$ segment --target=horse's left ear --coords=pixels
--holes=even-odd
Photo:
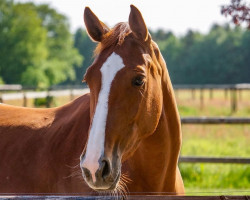
[[[145,23],[141,13],[140,12],[134,5],[131,5],[131,11],[129,17],[129,25],[132,31],[137,38],[142,40],[145,41],[148,39],[148,30]]]

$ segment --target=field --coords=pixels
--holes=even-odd
[[[250,125],[182,125],[183,141],[181,155],[196,156],[205,156],[218,157],[223,156],[246,157],[250,157]],[[183,177],[187,195],[217,195],[221,194],[228,195],[239,195],[250,194],[250,166],[247,164],[204,164],[200,163],[196,164],[181,163],[180,166],[181,172]],[[210,94],[208,90],[204,92],[204,105],[201,110],[199,95],[199,91],[196,91],[195,98],[192,95],[191,91],[181,90],[176,93],[176,97],[180,114],[182,117],[187,116],[227,116],[250,117],[250,91],[243,91],[237,95],[238,99],[238,107],[236,112],[231,112],[230,101],[230,94],[228,93],[226,98],[223,90],[213,92],[213,98],[210,98]],[[56,99],[53,105],[58,106],[70,101],[68,97]],[[15,101],[5,102],[7,103],[17,105],[22,105],[22,102]],[[28,106],[32,106],[34,101],[30,100],[28,102]]]
[[[250,157],[250,125],[182,125],[183,141],[181,155],[204,156],[218,157],[223,156],[246,157]],[[180,167],[184,182],[187,194],[190,195],[211,195],[226,194],[237,195],[250,194],[250,165],[232,164],[207,164],[201,163],[193,164],[181,163]],[[243,91],[238,103],[238,111],[232,114],[230,107],[230,97],[229,95],[226,100],[223,91],[215,91],[211,100],[209,91],[205,91],[204,98],[204,105],[203,109],[200,109],[199,95],[198,91],[194,100],[192,97],[190,91],[178,91],[177,100],[179,111],[181,116],[229,116],[250,117],[250,91]]]

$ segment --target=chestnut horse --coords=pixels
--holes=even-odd
[[[107,191],[124,190],[126,186],[129,194],[147,194],[151,193],[164,194],[184,194],[184,188],[181,176],[177,165],[181,144],[181,125],[173,90],[165,62],[156,43],[152,40],[141,14],[137,8],[132,5],[128,23],[120,23],[111,29],[101,22],[89,8],[85,7],[84,20],[89,36],[98,43],[95,53],[95,60],[86,73],[84,79],[89,84],[90,92],[61,107],[46,109],[23,108],[0,104],[0,193],[39,193],[96,194],[92,191]]]

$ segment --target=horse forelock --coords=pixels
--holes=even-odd
[[[126,22],[120,22],[112,28],[109,32],[104,35],[101,42],[99,43],[98,44],[94,52],[94,55],[97,56],[102,51],[107,48],[111,47],[112,46],[121,45],[124,41],[125,37],[132,32],[130,28],[128,23]]]

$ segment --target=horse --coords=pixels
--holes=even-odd
[[[43,109],[35,108],[24,108],[1,104],[0,110],[0,193],[43,194],[92,194],[117,191],[126,192],[131,195],[138,194],[169,194],[173,195],[184,194],[184,186],[178,166],[178,161],[181,145],[181,125],[173,90],[166,64],[157,45],[151,37],[141,13],[135,6],[131,5],[131,9],[128,22],[122,22],[109,29],[87,6],[84,11],[84,20],[88,34],[93,41],[97,42],[93,64],[88,68],[84,78],[90,89],[90,93],[84,95],[61,107]]]

